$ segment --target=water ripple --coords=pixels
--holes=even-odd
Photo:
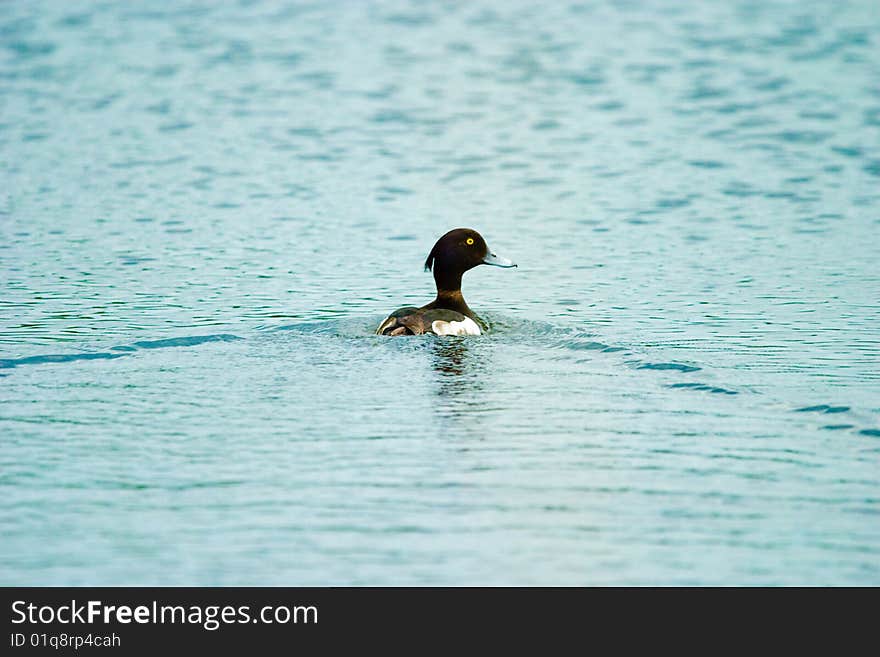
[[[9,369],[26,365],[73,362],[84,360],[105,360],[119,358],[138,349],[157,349],[173,347],[185,347],[194,346],[210,342],[226,342],[243,339],[237,336],[229,334],[190,336],[149,341],[138,341],[130,345],[123,345],[112,347],[112,351],[126,353],[99,352],[64,354],[45,354],[13,359],[0,359],[0,369]]]

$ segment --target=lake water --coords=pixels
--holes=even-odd
[[[875,0],[844,2],[367,2],[75,3],[30,0],[0,4],[0,577],[13,585],[648,584],[880,584],[880,7]],[[456,226],[474,227],[519,269],[478,268],[464,276],[464,296],[493,329],[476,338],[382,338],[371,334],[387,311],[432,300],[433,282],[421,265],[437,236]]]

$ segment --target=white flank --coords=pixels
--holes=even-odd
[[[481,331],[478,325],[471,319],[467,317],[460,321],[450,321],[436,320],[432,322],[432,331],[437,335],[454,335],[458,336],[465,335],[481,335]]]

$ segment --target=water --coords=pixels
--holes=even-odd
[[[0,572],[3,584],[880,584],[880,238],[880,6],[875,1],[823,2],[345,3],[72,3],[33,0],[0,4],[0,500]],[[379,338],[370,333],[388,310],[432,299],[432,280],[420,267],[437,236],[457,225],[474,227],[519,269],[479,268],[465,275],[465,298],[494,328],[478,338]]]

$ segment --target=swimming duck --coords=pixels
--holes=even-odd
[[[482,322],[467,305],[461,293],[461,280],[463,273],[479,265],[484,264],[508,268],[517,266],[513,262],[490,252],[483,237],[474,229],[458,228],[448,232],[437,241],[425,261],[425,271],[432,270],[437,289],[437,295],[434,301],[420,308],[406,307],[396,310],[379,325],[376,334],[393,336],[426,334],[445,335],[480,335]]]

